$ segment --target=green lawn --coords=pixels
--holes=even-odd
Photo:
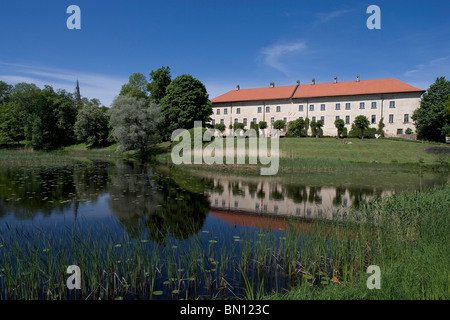
[[[307,159],[328,159],[341,160],[347,162],[375,163],[388,164],[417,164],[420,162],[427,165],[433,165],[450,162],[450,147],[442,144],[423,143],[414,141],[383,139],[346,139],[352,144],[344,144],[343,140],[339,140],[334,138],[282,138],[280,141],[280,158],[291,159],[296,159],[300,158]],[[433,147],[432,151],[441,153],[435,154],[425,150]]]

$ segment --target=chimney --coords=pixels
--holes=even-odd
[[[238,84],[236,87],[236,91],[239,91],[240,90],[240,86]]]
[[[335,85],[337,82],[337,77],[335,75],[334,80]]]
[[[312,85],[315,85],[315,78],[313,78],[312,81]]]
[[[356,82],[360,82],[360,77],[358,74],[356,77]]]
[[[274,82],[271,82],[270,85],[271,88],[274,88],[275,85]]]
[[[300,85],[300,80],[297,80],[297,85]]]

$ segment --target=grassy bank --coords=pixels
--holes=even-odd
[[[450,167],[450,146],[434,143],[393,139],[368,139],[364,140],[356,139],[339,140],[335,138],[281,138],[279,142],[279,173],[328,171],[343,170],[365,170],[369,168],[404,168],[416,170],[429,170],[448,171]],[[241,172],[245,174],[259,174],[261,165],[249,165],[249,158],[247,153],[244,164],[206,164],[184,165],[202,171]],[[157,156],[158,161],[171,164],[171,156],[168,152]],[[270,139],[267,147],[270,151]],[[250,143],[246,141],[246,149]],[[237,163],[236,157],[234,163]]]

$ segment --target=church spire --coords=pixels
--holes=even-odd
[[[77,78],[76,89],[76,101],[77,103],[80,102],[81,98],[80,89],[78,80]]]

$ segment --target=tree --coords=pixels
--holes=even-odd
[[[265,134],[264,132],[264,129],[268,128],[267,127],[267,122],[265,121],[260,121],[258,124],[260,130],[261,128],[262,132],[263,138]]]
[[[13,88],[13,86],[6,83],[7,82],[1,81],[0,82],[0,105],[7,102],[9,95],[10,95]]]
[[[338,138],[340,138],[342,134],[345,127],[345,123],[343,119],[336,119],[334,123],[336,128],[337,128],[337,134]]]
[[[288,126],[288,130],[286,134],[288,136],[296,136],[298,137],[306,133],[304,132],[305,126],[305,122],[304,120],[299,118],[299,119],[294,120],[289,122]]]
[[[168,67],[162,67],[154,71],[150,72],[150,76],[151,82],[148,83],[147,89],[150,93],[149,100],[152,102],[159,104],[162,98],[165,96],[167,88],[171,82],[170,68]]]
[[[136,98],[141,99],[147,99],[149,94],[148,93],[148,84],[147,80],[143,74],[139,73],[134,73],[129,77],[129,81],[128,83],[123,85],[119,94],[121,96],[129,95]]]
[[[218,123],[214,125],[214,128],[218,130],[222,133],[224,132],[226,128],[225,124],[219,123]]]
[[[278,130],[282,130],[284,128],[285,124],[286,123],[282,120],[276,120],[273,124],[273,128]]]
[[[108,126],[109,118],[105,110],[96,105],[93,105],[84,107],[78,111],[77,120],[74,126],[74,132],[79,142],[85,142],[93,147],[104,145],[108,140],[109,130]]]
[[[148,107],[146,99],[141,99],[131,96],[118,96],[113,102],[108,114],[110,117],[110,123],[113,130],[112,135],[119,142],[118,151],[123,151],[128,150],[139,149],[141,157],[144,157],[149,147],[155,140],[155,136],[156,126],[160,120],[161,108],[152,102]]]
[[[172,132],[177,129],[189,129],[194,127],[194,121],[200,121],[203,123],[207,123],[211,121],[210,116],[213,112],[212,107],[206,88],[203,83],[190,75],[185,74],[177,77],[169,84],[166,90],[166,95],[162,98],[160,102],[162,109],[163,122],[162,129],[166,140],[170,139]]]
[[[234,122],[233,128],[235,131],[238,130],[244,130],[245,126],[244,123],[242,123],[236,122],[235,124]]]
[[[446,81],[445,77],[440,77],[433,83],[423,95],[420,103],[420,107],[413,112],[412,119],[414,120],[418,135],[428,140],[444,142],[447,128],[450,126],[450,114],[445,112],[445,103],[450,97],[450,81]]]
[[[323,127],[323,122],[322,120],[318,120],[317,122],[316,120],[316,124],[315,135],[317,139],[320,136],[322,136],[322,132],[321,128]]]
[[[359,128],[361,131],[361,139],[364,139],[364,130],[368,128],[369,128],[370,121],[369,120],[366,116],[362,115],[360,115],[355,118],[354,123],[355,127]]]

